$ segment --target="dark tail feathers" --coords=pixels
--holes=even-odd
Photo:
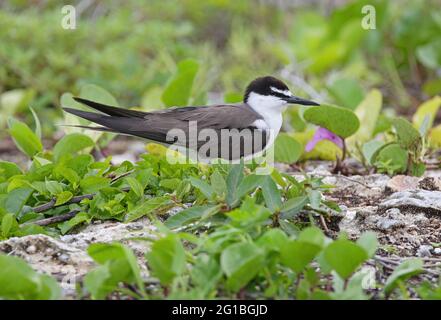
[[[146,114],[147,113],[139,111],[133,110],[129,110],[106,105],[100,103],[85,99],[77,97],[73,97],[74,100],[80,103],[88,106],[94,109],[106,114],[110,116],[123,117],[131,117],[144,118]]]

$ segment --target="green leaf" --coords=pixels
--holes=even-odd
[[[200,179],[194,177],[190,177],[189,180],[192,185],[193,186],[199,190],[200,190],[203,195],[204,195],[207,200],[212,199],[212,198],[214,194],[213,188],[206,182]]]
[[[371,231],[367,231],[369,232],[364,232],[357,241],[357,244],[365,250],[369,258],[373,257],[378,247],[378,242],[377,237],[375,233]]]
[[[9,132],[19,150],[21,151],[30,157],[32,157],[39,152],[43,151],[43,146],[40,139],[38,137],[26,124],[12,118],[8,122],[9,128]]]
[[[298,236],[297,240],[317,245],[321,248],[324,246],[325,242],[325,237],[323,233],[319,228],[315,227],[308,227],[304,229],[303,229]]]
[[[309,198],[306,196],[301,196],[293,198],[292,198],[288,200],[284,203],[283,204],[280,210],[285,218],[294,216],[295,215],[300,212],[303,208],[308,202]]]
[[[359,104],[362,100],[364,95],[363,90],[355,79],[343,78],[335,81],[332,84],[328,89],[331,94],[336,100],[337,103],[349,109],[354,110]]]
[[[61,290],[58,284],[53,278],[46,275],[37,274],[25,261],[17,257],[0,254],[0,298],[9,299],[18,299],[22,300],[26,299],[39,300],[45,300],[49,299],[54,300],[59,298],[61,294]]]
[[[171,201],[169,196],[164,196],[162,197],[158,197],[150,199],[144,202],[137,206],[126,214],[124,222],[130,222],[138,219],[146,215],[148,215],[152,212],[171,205],[173,202]]]
[[[180,239],[176,234],[169,234],[168,235],[154,242],[152,246],[151,251],[146,254],[146,258],[154,276],[156,276],[160,281],[162,285],[170,285],[174,278],[180,275],[184,272],[186,266],[185,251]]]
[[[428,68],[435,70],[441,66],[441,40],[439,37],[438,40],[433,41],[421,46],[416,48],[416,55],[418,59],[422,64]]]
[[[106,90],[96,85],[92,84],[86,84],[81,87],[80,96],[82,98],[90,100],[104,104],[112,106],[118,106],[118,103],[116,99]]]
[[[292,240],[286,243],[282,248],[280,257],[282,263],[290,268],[297,273],[302,272],[307,265],[314,259],[321,249],[321,247],[315,244],[303,241],[296,240]]]
[[[237,291],[241,289],[259,273],[264,261],[264,257],[263,250],[261,249],[253,243],[236,243],[229,246],[222,252],[220,260],[221,262],[221,267],[223,271],[227,276],[227,287],[233,291]]]
[[[299,159],[302,153],[303,149],[302,145],[295,139],[289,135],[285,133],[280,133],[277,137],[275,141],[275,161],[289,164],[294,163]]]
[[[240,183],[237,189],[236,194],[236,199],[239,200],[244,196],[250,192],[255,190],[255,189],[263,184],[265,179],[267,179],[262,175],[258,175],[253,174],[246,176]]]
[[[32,188],[17,188],[7,194],[7,195],[5,203],[5,207],[6,211],[14,214],[18,214],[26,203],[34,191]]]
[[[42,137],[41,124],[41,123],[38,117],[38,116],[32,107],[28,108],[30,109],[33,116],[36,128],[35,129],[35,133],[39,140],[40,138],[40,141]]]
[[[59,206],[64,204],[70,200],[73,196],[73,194],[69,191],[63,191],[57,195],[57,199],[55,205],[55,206]]]
[[[110,179],[102,177],[96,176],[89,176],[80,181],[80,187],[84,194],[94,193],[97,192],[104,188],[108,187],[110,184]]]
[[[354,135],[351,136],[347,141],[348,144],[352,146],[358,144],[362,144],[372,138],[382,106],[382,95],[379,90],[373,89],[375,90],[370,91],[357,107],[355,113],[362,124]]]
[[[88,253],[95,261],[103,266],[89,276],[86,286],[90,291],[101,294],[105,292],[110,292],[121,282],[131,283],[135,282],[143,294],[144,292],[144,287],[138,263],[134,254],[129,248],[119,243],[103,244],[105,243],[96,243],[90,245],[88,248]],[[99,279],[94,279],[96,277]]]
[[[349,278],[364,261],[368,259],[368,255],[364,248],[348,240],[342,239],[338,239],[333,242],[326,247],[324,254],[327,262],[337,273],[341,278],[345,279]]]
[[[336,286],[334,284],[334,292],[331,293],[332,298],[335,300],[367,300],[369,297],[365,293],[363,287],[363,281],[365,281],[366,277],[370,276],[367,271],[362,269],[353,275],[348,281],[346,289],[344,289],[344,282],[337,278],[338,277],[334,278],[334,282],[339,282],[339,288],[335,288]]]
[[[84,134],[78,133],[73,133],[63,137],[60,141],[58,141],[53,150],[54,160],[57,161],[64,155],[69,154],[73,154],[86,148],[93,146],[94,144],[93,140],[89,137]]]
[[[184,182],[179,179],[175,178],[171,178],[173,179],[161,179],[161,181],[159,183],[160,187],[162,187],[169,190],[178,190],[180,184]]]
[[[51,194],[55,196],[62,193],[63,191],[63,186],[60,182],[47,180],[45,183],[46,188]]]
[[[142,184],[137,180],[133,177],[127,177],[125,180],[129,185],[131,189],[138,197],[142,197],[144,194],[144,188]]]
[[[194,283],[196,287],[202,289],[204,298],[207,295],[213,290],[215,289],[216,285],[222,276],[222,271],[218,262],[216,258],[212,256],[206,255],[198,255],[197,259],[191,271],[191,278]]]
[[[220,206],[209,205],[204,206],[193,206],[181,211],[174,215],[169,217],[165,222],[165,224],[167,227],[172,229],[184,226],[197,220],[203,217],[207,217],[212,215],[218,212]]]
[[[438,111],[441,106],[441,98],[440,96],[436,96],[431,99],[422,103],[414,114],[412,118],[413,124],[416,128],[421,128],[422,124],[423,126],[424,119],[428,116],[429,121],[427,125],[428,128],[431,128],[433,125],[433,123]]]
[[[231,165],[230,168],[227,178],[227,202],[230,207],[232,207],[236,202],[238,198],[237,197],[237,189],[243,178],[243,177],[244,164],[242,160],[240,164]]]
[[[313,209],[319,209],[320,207],[322,196],[321,192],[318,190],[310,190],[308,193],[308,197],[310,204]]]
[[[78,225],[84,222],[90,222],[91,218],[89,214],[85,212],[81,212],[79,213],[69,220],[59,224],[58,223],[58,227],[63,235],[65,234],[73,228]]]
[[[256,242],[256,244],[265,249],[280,252],[283,247],[288,241],[288,237],[281,229],[273,228],[274,229],[270,229],[263,234]]]
[[[12,228],[15,217],[11,214],[8,214],[4,215],[1,221],[1,232],[3,237],[6,238],[8,237]]]
[[[103,299],[111,292],[115,289],[115,285],[108,282],[111,277],[111,273],[108,265],[102,265],[92,270],[85,275],[83,283],[84,283],[84,286],[94,299]]]
[[[398,285],[399,281],[404,281],[409,278],[422,272],[423,270],[423,261],[418,258],[411,258],[402,262],[393,272],[386,281],[384,289],[385,293],[387,294],[391,293],[394,288]]]
[[[374,161],[374,165],[379,169],[379,163],[387,163],[387,167],[392,171],[387,173],[402,173],[406,171],[408,163],[408,152],[397,144],[393,143],[388,145],[384,145],[377,153],[372,156],[372,160]]]
[[[226,195],[227,191],[227,186],[225,180],[220,172],[216,169],[213,173],[210,178],[211,180],[211,186],[213,190],[219,197],[223,197]]]
[[[371,141],[364,143],[362,147],[362,152],[363,156],[366,160],[367,164],[372,165],[373,165],[373,155],[377,153],[384,144],[384,142],[377,140],[371,140]]]
[[[14,90],[4,91],[0,94],[0,104],[1,108],[0,117],[0,130],[3,129],[5,124],[8,117],[14,115],[18,111],[23,111],[31,102],[35,95],[35,90],[33,89],[23,90],[25,89],[12,89]]]
[[[359,119],[357,117],[353,112],[345,108],[329,105],[322,105],[318,106],[310,107],[304,111],[303,116],[305,120],[312,123],[325,128],[329,130],[342,138],[346,138],[350,136],[355,133],[358,129],[360,125]]]
[[[199,68],[199,65],[197,61],[189,59],[181,61],[178,65],[178,69],[177,72],[168,84],[162,95],[162,100],[166,106],[183,106],[188,105],[195,77]]]
[[[264,207],[255,203],[255,199],[249,197],[241,205],[240,209],[236,209],[226,213],[226,215],[232,219],[234,225],[247,226],[247,225],[256,226],[256,224],[266,221],[271,215],[271,211]]]
[[[0,161],[0,174],[1,180],[0,178],[0,183],[7,180],[11,177],[13,176],[22,174],[22,172],[18,165],[12,162],[4,161]]]
[[[397,133],[398,141],[403,149],[416,150],[420,148],[422,142],[421,137],[418,131],[414,128],[410,122],[403,118],[397,118],[392,120],[392,123]]]
[[[265,176],[265,179],[263,180],[262,189],[263,196],[265,200],[266,205],[268,209],[273,212],[278,211],[282,205],[282,203],[280,191],[271,176]]]
[[[321,230],[315,227],[308,227],[301,231],[296,240],[291,240],[287,242],[282,246],[281,255],[281,262],[297,273],[302,272],[307,265],[313,260],[322,249],[325,242],[325,238]]]

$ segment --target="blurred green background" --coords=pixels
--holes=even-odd
[[[63,1],[41,0],[9,0],[0,2],[0,128],[4,138],[7,117],[13,115],[33,124],[29,106],[33,107],[43,121],[43,136],[52,137],[63,115],[60,109],[60,96],[67,91],[77,94],[84,84],[95,84],[111,92],[121,106],[139,106],[147,110],[164,107],[163,90],[176,74],[179,62],[191,58],[197,71],[191,91],[190,105],[238,100],[248,82],[257,76],[270,74],[284,79],[296,94],[354,109],[370,89],[379,88],[383,94],[385,107],[397,114],[411,115],[420,103],[441,92],[441,6],[438,0],[376,1],[301,1],[189,0],[113,1],[81,0],[65,3],[75,5],[77,17],[76,30],[66,30],[61,27]],[[376,8],[376,30],[364,30],[361,26],[362,15],[361,8],[368,3]],[[289,129],[299,126],[293,113],[290,122]]]

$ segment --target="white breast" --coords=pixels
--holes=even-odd
[[[269,136],[269,140],[264,149],[260,152],[254,155],[250,156],[244,158],[244,160],[248,160],[254,157],[260,156],[261,154],[273,144],[277,136],[280,131],[283,121],[282,113],[286,107],[286,102],[279,98],[274,96],[266,96],[258,94],[251,92],[247,100],[248,105],[255,111],[260,114],[262,118],[255,121],[252,125],[259,129],[266,131]]]
[[[268,146],[273,143],[281,128],[283,121],[282,113],[286,107],[286,102],[278,97],[269,95],[269,96],[262,95],[252,92],[249,96],[247,101],[248,105],[261,115],[263,119],[256,120],[253,125],[260,129],[268,130],[271,132],[270,139],[270,143],[268,143]]]

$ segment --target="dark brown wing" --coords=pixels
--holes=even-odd
[[[68,112],[103,126],[110,131],[128,134],[166,143],[170,143],[166,138],[169,131],[173,129],[180,129],[188,134],[190,121],[196,121],[197,125],[197,131],[209,128],[215,130],[236,128],[239,129],[250,127],[260,116],[249,107],[245,105],[221,105],[201,107],[194,107],[172,108],[149,113],[131,110],[104,105],[96,102],[80,98],[73,98],[77,101],[90,107],[108,115],[105,115],[68,108],[63,109]]]

